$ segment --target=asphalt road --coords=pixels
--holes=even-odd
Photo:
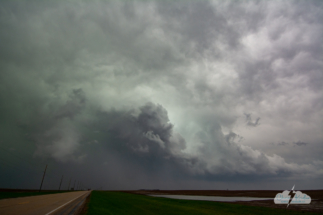
[[[0,200],[0,214],[3,215],[47,215],[68,214],[72,214],[75,212],[75,208],[82,203],[82,202],[88,195],[92,191],[76,191],[74,192],[62,193],[56,194],[52,194],[36,196],[15,198],[7,199]]]

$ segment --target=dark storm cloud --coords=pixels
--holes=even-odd
[[[178,134],[177,138],[174,138],[173,130],[173,126],[169,121],[166,110],[160,105],[157,105],[149,103],[139,108],[139,115],[133,117],[134,111],[124,113],[114,112],[101,113],[100,118],[104,118],[105,120],[101,122],[106,124],[106,127],[101,126],[100,129],[105,129],[98,131],[112,133],[114,137],[118,138],[122,144],[124,144],[130,150],[140,153],[146,153],[152,157],[164,157],[171,156],[173,151],[185,149],[185,140]]]
[[[34,136],[34,140],[36,141],[37,147],[36,155],[41,156],[49,156],[54,158],[59,161],[75,160],[84,158],[85,155],[74,156],[75,151],[77,151],[81,137],[81,135],[74,124],[74,119],[84,108],[86,104],[85,95],[82,89],[74,89],[69,96],[69,97],[65,104],[55,110],[51,113],[46,113],[49,115],[42,115],[43,119],[37,123],[42,126],[34,129],[36,130],[31,130]],[[33,129],[31,124],[29,129]]]
[[[202,156],[195,156],[182,152],[186,147],[185,139],[181,135],[174,132],[173,127],[168,118],[167,112],[162,106],[151,103],[148,103],[137,110],[124,111],[110,110],[112,111],[97,112],[97,119],[89,125],[99,137],[96,137],[105,150],[116,153],[120,159],[132,163],[132,168],[137,168],[141,174],[157,174],[161,171],[165,174],[181,178],[190,177],[208,180],[215,179],[224,180],[226,174],[247,177],[251,176],[260,177],[265,174],[268,177],[279,176],[281,172],[285,172],[286,176],[294,174],[297,166],[293,167],[285,163],[276,163],[275,159],[249,147],[238,144],[235,140],[239,140],[240,136],[232,132],[227,135],[222,134],[219,127],[210,126],[206,128],[206,132],[199,134],[199,138],[204,144],[199,150]],[[306,167],[302,167],[300,171],[311,171]],[[120,171],[128,171],[128,167]],[[209,133],[214,133],[211,137]]]
[[[26,3],[22,2],[4,1],[0,3],[0,107],[2,142],[6,147],[24,151],[27,147],[34,160],[51,160],[58,165],[63,164],[62,171],[68,173],[70,169],[76,169],[75,176],[85,171],[93,174],[92,183],[108,180],[111,187],[128,188],[149,185],[178,187],[177,178],[198,187],[208,181],[229,179],[233,181],[240,177],[250,181],[257,175],[258,182],[268,177],[283,179],[297,175],[319,177],[322,172],[321,150],[322,138],[322,66],[323,7],[321,1],[270,1],[171,1],[127,1],[123,2],[107,1],[80,2],[34,1]],[[268,148],[268,142],[304,147],[278,147]],[[303,157],[311,153],[311,159],[304,161]],[[133,184],[129,185],[129,178],[133,179]]]
[[[81,111],[85,104],[85,95],[82,89],[74,89],[72,93],[69,97],[70,97],[66,104],[59,109],[55,115],[55,118],[58,119],[65,118],[67,117],[73,119],[73,117],[79,113]]]
[[[128,166],[124,166],[117,171],[122,172],[127,172],[131,169],[136,170],[136,174],[150,175],[148,178],[158,174],[161,180],[170,176],[183,178],[190,175],[190,165],[194,165],[198,159],[180,152],[186,148],[185,139],[179,134],[173,131],[173,126],[169,121],[167,111],[160,105],[151,103],[147,103],[139,108],[128,111],[119,111],[115,110],[105,111],[98,111],[96,114],[97,119],[89,124],[95,131],[94,135],[104,151],[117,155],[119,161],[129,163]],[[107,165],[111,165],[109,162]],[[104,160],[103,156],[101,159]]]
[[[194,52],[191,54],[204,54],[204,52],[211,50],[218,58],[221,54],[216,50],[212,50],[212,44],[215,38],[220,40],[232,48],[238,45],[239,32],[228,25],[226,18],[222,14],[215,11],[210,2],[206,1],[192,1],[188,4],[180,1],[165,3],[159,1],[158,10],[163,17],[167,20],[166,27],[184,36],[184,44],[191,44],[194,48]]]

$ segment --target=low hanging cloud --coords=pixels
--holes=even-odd
[[[67,100],[66,104],[59,108],[59,109],[55,114],[55,118],[58,119],[66,118],[73,119],[75,115],[76,115],[81,111],[84,106],[86,102],[85,97],[85,95],[82,89],[73,89],[72,93],[69,97],[68,102]]]
[[[67,121],[60,121],[53,126],[50,130],[45,131],[41,138],[39,139],[38,148],[34,155],[41,156],[49,156],[59,161],[65,162],[69,160],[73,160],[75,161],[81,159],[82,157],[75,158],[74,154],[79,147],[80,135],[71,124]]]
[[[37,149],[35,153],[36,156],[49,156],[59,161],[65,162],[70,160],[75,161],[81,161],[85,158],[85,154],[77,156],[74,156],[80,145],[81,135],[75,125],[73,121],[76,116],[80,113],[86,104],[85,99],[85,95],[82,89],[74,89],[71,94],[70,94],[66,103],[51,113],[51,115],[44,116],[47,126],[44,128],[40,128],[34,136],[37,143]]]
[[[108,147],[125,147],[124,150],[132,150],[139,153],[143,152],[148,154],[153,157],[156,152],[156,157],[163,156],[161,157],[174,156],[178,152],[186,148],[185,140],[177,133],[173,132],[173,126],[169,121],[166,109],[165,109],[160,105],[156,105],[152,103],[147,103],[146,105],[142,106],[137,110],[130,110],[126,112],[119,112],[115,111],[105,112],[99,112],[98,114],[101,120],[94,124],[95,128],[99,130],[102,133],[108,133],[113,135],[119,142],[119,146],[111,145]]]
[[[195,141],[198,141],[200,146],[196,154],[185,153],[186,145],[185,139],[179,134],[174,131],[173,126],[169,120],[167,110],[160,105],[151,103],[147,104],[136,109],[129,110],[124,112],[110,111],[98,112],[99,120],[92,126],[101,133],[107,134],[107,139],[99,141],[106,145],[106,149],[118,151],[119,156],[132,157],[133,162],[139,162],[145,168],[150,170],[152,165],[157,169],[168,163],[176,166],[177,170],[188,176],[205,178],[228,174],[233,175],[249,175],[275,177],[283,173],[291,176],[295,174],[315,174],[315,165],[301,165],[287,162],[281,157],[277,155],[270,156],[260,151],[234,141],[239,139],[239,135],[232,132],[226,135],[223,134],[220,128],[214,124],[202,131],[196,131],[196,136]]]

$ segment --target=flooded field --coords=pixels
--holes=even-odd
[[[229,202],[245,201],[268,200],[272,200],[271,198],[267,198],[249,197],[231,197],[213,196],[205,196],[187,195],[150,195],[148,196],[159,197],[170,198],[175,199],[194,200],[210,201]]]
[[[303,190],[302,192],[310,196],[312,200],[310,204],[296,204],[287,206],[280,204],[275,204],[273,200],[278,193],[283,191],[279,190],[218,190],[139,190],[135,191],[125,191],[127,192],[137,194],[170,198],[176,199],[191,200],[213,201],[224,202],[230,204],[235,204],[253,206],[257,206],[275,208],[279,208],[289,210],[294,210],[306,212],[316,212],[323,213],[323,190]]]

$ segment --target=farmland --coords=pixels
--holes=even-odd
[[[176,215],[205,214],[223,214],[227,215],[232,214],[299,214],[304,214],[304,211],[298,211],[282,209],[235,204],[217,202],[182,200],[162,198],[158,198],[142,195],[120,192],[97,191],[93,191],[89,202],[87,206],[87,215],[112,214],[116,214],[120,215],[127,214],[172,214]],[[308,214],[318,214],[309,212]]]

